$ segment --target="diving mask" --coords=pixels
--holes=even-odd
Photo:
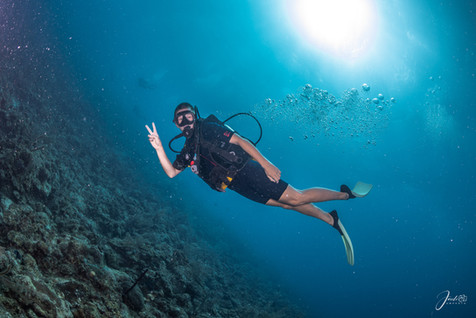
[[[185,110],[177,113],[173,121],[175,123],[180,127],[182,127],[193,124],[195,121],[195,114],[193,111],[189,110]]]

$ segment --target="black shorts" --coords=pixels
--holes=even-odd
[[[228,188],[253,201],[264,204],[270,199],[279,200],[289,184],[281,179],[277,183],[272,182],[267,176],[264,170],[260,164],[254,160],[250,160],[238,173],[234,178]]]

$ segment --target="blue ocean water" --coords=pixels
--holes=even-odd
[[[143,172],[150,172],[143,181],[159,183],[168,188],[163,197],[190,204],[190,217],[208,221],[211,233],[219,228],[258,260],[312,317],[340,317],[353,315],[372,317],[472,317],[476,311],[476,249],[473,237],[475,232],[476,108],[473,93],[476,87],[476,31],[475,4],[470,1],[394,1],[380,3],[369,1],[373,10],[367,18],[371,28],[361,37],[364,45],[351,55],[335,54],[311,41],[291,17],[293,1],[157,1],[104,0],[80,2],[46,1],[58,38],[74,67],[74,71],[91,93],[91,98],[110,101],[97,107],[122,152]],[[264,134],[258,149],[282,171],[282,178],[299,189],[317,186],[337,189],[342,182],[351,185],[360,180],[374,184],[372,192],[364,199],[318,204],[326,211],[337,209],[353,241],[356,259],[353,268],[346,263],[343,244],[335,231],[324,223],[296,213],[258,205],[228,190],[225,195],[213,192],[189,171],[172,180],[166,177],[148,143],[144,126],[154,121],[164,144],[179,132],[171,122],[173,108],[183,100],[197,105],[203,115],[214,114],[223,119],[237,112],[252,111],[262,123]],[[254,122],[236,118],[237,130],[253,139],[258,134]],[[439,294],[448,290],[451,297],[463,295],[467,298],[456,304],[447,303],[436,311]],[[340,25],[353,18],[345,15],[343,9],[328,14]],[[326,90],[328,95],[325,100],[312,94]],[[368,93],[361,88],[364,82],[370,86]],[[322,4],[316,10],[331,10]],[[192,209],[198,200],[201,210]],[[383,96],[377,105],[371,100]],[[327,32],[332,36],[334,23]],[[330,103],[329,94],[337,99]],[[306,89],[314,91],[306,97]]]

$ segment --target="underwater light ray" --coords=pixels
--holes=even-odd
[[[291,26],[301,39],[304,44],[320,52],[324,52],[332,56],[340,57],[344,59],[357,58],[368,50],[376,35],[376,31],[378,27],[378,20],[374,6],[371,0],[337,0],[333,1],[313,0],[296,0],[287,2],[286,10],[289,17]]]

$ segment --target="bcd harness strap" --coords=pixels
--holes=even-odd
[[[248,154],[238,146],[231,144],[227,146],[228,150],[222,148],[215,144],[204,139],[201,128],[204,120],[197,121],[195,134],[197,139],[196,142],[194,159],[191,163],[192,170],[196,173],[213,189],[220,192],[224,192],[238,172],[243,168],[250,158]],[[209,172],[208,176],[201,175],[200,162],[203,158],[208,161],[214,166]],[[223,125],[220,121],[216,120],[216,117],[209,120]]]

